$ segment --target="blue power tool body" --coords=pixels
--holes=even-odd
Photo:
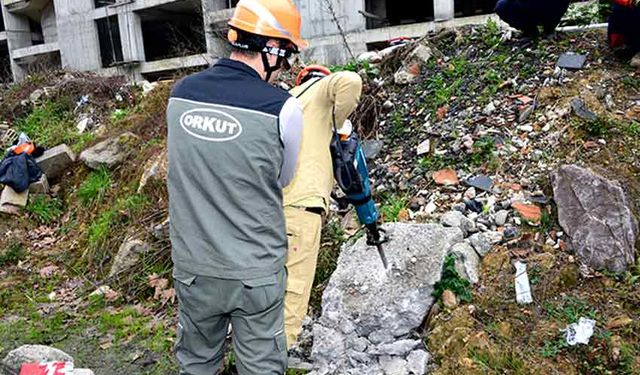
[[[345,139],[335,140],[332,145],[332,154],[334,161],[334,173],[339,186],[345,194],[344,200],[354,206],[360,223],[365,226],[367,233],[367,245],[376,247],[385,269],[389,266],[382,245],[389,240],[387,235],[378,225],[379,213],[373,200],[365,154],[360,144],[357,134],[353,132]]]

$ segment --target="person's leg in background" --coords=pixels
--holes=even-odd
[[[521,31],[524,38],[535,38],[539,34],[537,25],[541,24],[533,15],[533,10],[534,6],[527,0],[500,0],[496,5],[495,11],[501,19],[512,27]]]
[[[570,1],[568,0],[547,0],[545,1],[541,1],[537,9],[541,18],[544,32],[545,35],[554,34],[556,28],[567,11]]]
[[[322,215],[292,207],[285,207],[285,214],[289,246],[286,266],[288,273],[288,278],[285,296],[285,329],[287,340],[287,344],[289,348],[295,344],[301,331],[303,322],[308,310],[309,301],[314,279],[320,243],[322,224]]]

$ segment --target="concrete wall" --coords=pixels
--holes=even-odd
[[[96,26],[92,15],[94,8],[93,0],[54,0],[56,9],[57,19],[57,28],[60,42],[62,67],[65,69],[87,71],[102,69],[99,45]]]
[[[44,43],[53,43],[58,41],[57,25],[57,21],[54,3],[50,2],[42,11],[41,16],[41,24],[43,35]]]
[[[11,51],[31,46],[31,32],[28,20],[26,17],[9,13],[5,7],[3,2],[0,2],[0,6],[5,25],[7,45],[11,56]],[[24,69],[21,67],[11,58],[11,69],[14,81],[18,81],[22,79],[26,73]]]
[[[330,6],[332,8],[338,21],[345,32],[359,32],[364,30],[366,25],[366,19],[357,11],[365,9],[364,0],[294,0],[302,16],[303,20],[302,34],[307,38],[311,39],[316,37],[337,34],[338,30],[331,11]]]
[[[207,47],[207,55],[211,57],[218,58],[223,57],[228,55],[229,49],[226,42],[219,37],[213,28],[213,25],[223,21],[231,16],[230,10],[227,10],[227,0],[202,0],[202,8]]]

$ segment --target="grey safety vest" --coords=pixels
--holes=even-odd
[[[222,60],[210,69],[185,78],[174,87],[167,111],[169,166],[168,182],[170,215],[170,234],[172,245],[172,258],[176,268],[198,275],[230,279],[248,279],[274,274],[284,267],[287,245],[281,190],[278,179],[283,159],[283,149],[279,129],[279,113],[290,95],[263,82],[254,70],[244,64],[229,60]]]

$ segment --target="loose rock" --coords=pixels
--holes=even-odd
[[[24,345],[8,353],[2,362],[6,375],[18,375],[23,364],[27,363],[48,362],[74,362],[73,358],[65,352],[55,348],[41,345]]]
[[[587,169],[574,165],[564,165],[554,172],[551,177],[554,193],[554,199],[558,207],[558,219],[565,232],[572,238],[571,242],[576,251],[581,262],[594,269],[605,269],[615,272],[623,272],[635,263],[635,246],[638,236],[638,223],[632,211],[631,202],[620,185],[616,181],[611,181]]]
[[[134,133],[126,132],[119,136],[107,139],[84,151],[80,154],[80,158],[90,169],[97,169],[102,166],[108,168],[114,168],[128,158],[132,151],[132,145],[136,143],[139,139]]]

